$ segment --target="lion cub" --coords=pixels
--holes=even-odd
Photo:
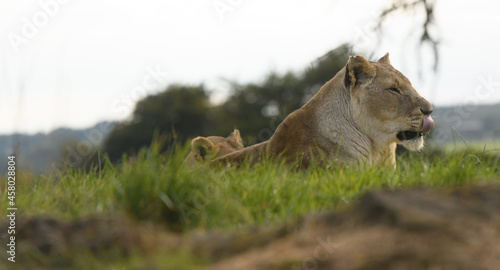
[[[237,164],[246,159],[250,159],[254,163],[259,161],[265,156],[276,159],[284,159],[288,162],[298,161],[300,167],[308,167],[313,160],[321,159],[326,164],[364,163],[369,164],[395,164],[395,150],[398,143],[411,150],[420,150],[424,145],[423,135],[434,127],[434,121],[430,115],[433,110],[432,105],[419,94],[405,76],[391,65],[387,54],[374,63],[359,55],[350,57],[345,67],[326,83],[321,88],[304,106],[290,114],[279,126],[268,141],[239,150],[214,160],[214,164]]]
[[[197,164],[203,163],[228,154],[238,150],[243,149],[242,141],[239,130],[235,129],[227,138],[217,136],[201,137],[194,138],[191,142],[191,151],[185,160],[185,164],[189,167],[191,167]]]

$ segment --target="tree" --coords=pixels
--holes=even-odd
[[[207,92],[203,85],[193,86],[172,85],[165,91],[156,95],[146,97],[138,102],[132,116],[131,120],[117,124],[104,143],[104,150],[112,161],[119,159],[123,153],[134,154],[142,148],[151,145],[154,133],[170,136],[172,143],[174,136],[179,144],[197,136],[226,136],[235,128],[239,128],[246,146],[269,139],[277,127],[289,114],[303,105],[317,92],[322,85],[333,77],[346,63],[351,50],[350,45],[341,45],[313,62],[309,67],[298,73],[288,72],[284,74],[270,73],[259,83],[239,84],[233,81],[231,85],[231,94],[223,104],[216,106],[210,104]]]
[[[321,86],[333,77],[345,64],[351,52],[351,46],[344,44],[317,59],[301,72],[297,74],[290,72],[281,75],[273,72],[267,75],[261,83],[239,84],[232,82],[232,94],[219,108],[217,116],[217,125],[222,124],[223,129],[230,130],[235,126],[239,129],[246,145],[252,144],[269,139],[277,127],[285,118],[289,114],[303,105],[319,90]]]
[[[210,125],[207,117],[210,106],[208,94],[203,85],[193,86],[171,85],[165,91],[155,95],[149,96],[139,101],[137,104],[130,121],[118,124],[107,138],[104,145],[104,151],[108,153],[111,160],[116,160],[120,158],[123,153],[133,154],[138,152],[141,147],[150,146],[155,132],[160,135],[165,135],[170,138],[171,143],[175,138],[178,142],[182,143],[190,137],[201,135],[207,135],[204,131],[206,127]]]

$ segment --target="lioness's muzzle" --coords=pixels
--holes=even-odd
[[[412,131],[404,131],[400,132],[397,134],[397,138],[402,141],[404,140],[408,140],[415,139],[415,138],[423,136],[423,134],[429,132],[434,126],[434,122],[431,116],[429,115],[425,115],[422,120],[422,123],[421,128],[418,132]]]

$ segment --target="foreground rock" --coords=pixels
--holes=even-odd
[[[21,259],[16,269],[71,268],[91,256],[100,261],[119,262],[134,254],[146,254],[174,255],[189,249],[193,256],[211,264],[208,269],[226,270],[289,269],[377,269],[383,270],[410,269],[500,269],[500,182],[489,184],[449,189],[421,189],[371,192],[364,195],[358,202],[339,211],[306,216],[299,220],[280,227],[244,229],[234,233],[220,232],[194,232],[183,235],[170,233],[160,226],[141,223],[122,216],[94,217],[68,222],[41,216],[19,216],[16,226],[16,255]],[[146,257],[144,269],[178,269],[172,265],[150,266]],[[0,233],[0,242],[5,243],[8,236],[5,230]],[[0,227],[6,228],[7,222],[2,221]]]
[[[83,259],[77,256],[92,256],[102,261],[119,261],[136,252],[146,254],[160,248],[168,251],[178,248],[181,243],[181,237],[164,233],[154,226],[144,226],[124,216],[97,217],[97,216],[68,222],[44,216],[20,216],[16,221],[16,256],[18,260],[15,265],[10,265],[11,269],[51,269],[55,268],[60,269],[70,268],[75,264],[81,264]],[[6,230],[0,233],[0,242],[5,243],[9,237]],[[8,223],[0,221],[0,228],[6,228]]]
[[[254,248],[238,255],[223,259],[212,265],[210,269],[224,270],[279,269],[411,269],[500,269],[500,184],[492,184],[451,189],[420,189],[401,191],[391,191],[371,192],[364,195],[358,203],[347,208],[340,212],[308,216],[304,218],[294,226],[289,226],[291,232],[283,236],[283,228],[278,239],[260,248]],[[226,250],[233,249],[231,242],[226,240]],[[232,239],[237,243],[242,242],[237,236]],[[225,254],[221,250],[209,254]],[[257,232],[253,238],[260,239]]]

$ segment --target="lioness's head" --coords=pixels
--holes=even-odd
[[[243,148],[242,140],[240,136],[239,130],[235,129],[227,138],[215,136],[203,137],[198,137],[192,140],[191,145],[191,151],[185,160],[185,163],[188,167],[198,163],[203,163],[225,155],[241,149]]]
[[[423,146],[423,135],[433,129],[434,121],[430,115],[433,110],[432,105],[417,93],[408,79],[391,65],[388,53],[376,62],[370,62],[358,55],[350,57],[346,67],[344,83],[346,88],[350,91],[351,101],[351,113],[358,126],[373,139],[381,141],[383,144],[396,142],[411,150],[420,150]]]

